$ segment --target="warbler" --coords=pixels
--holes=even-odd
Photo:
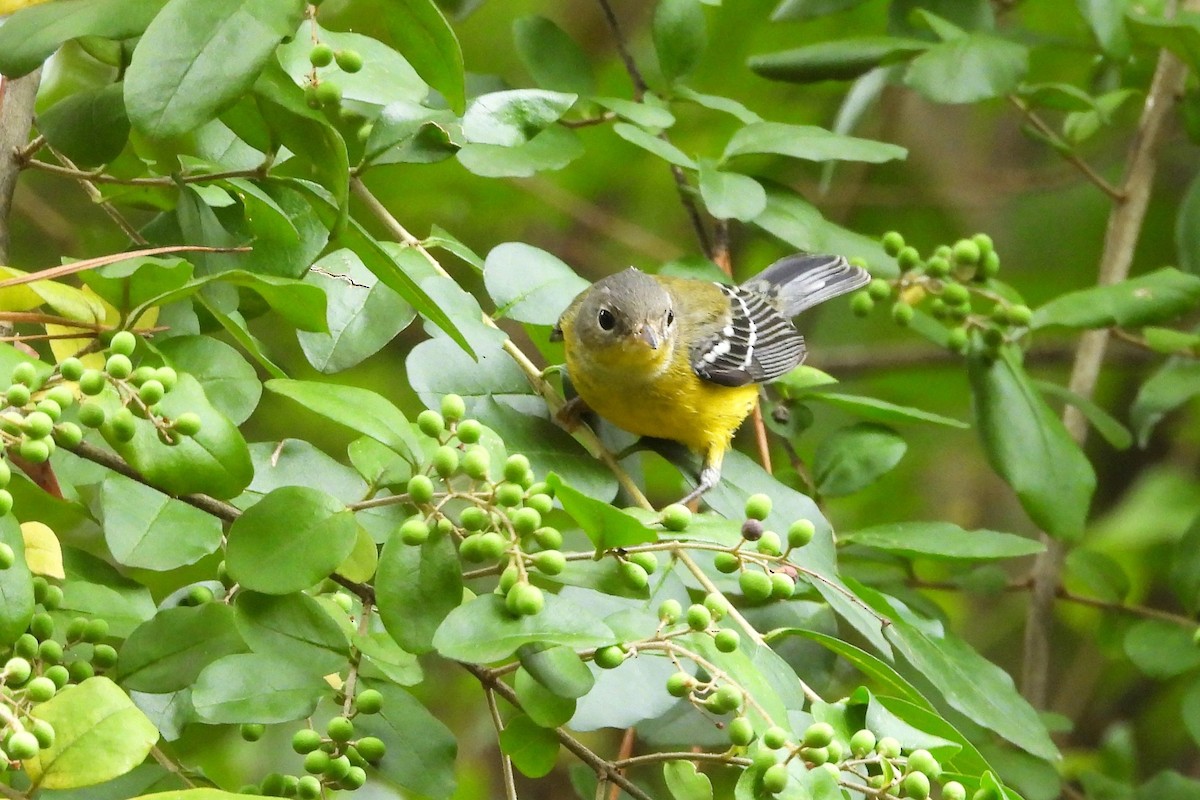
[[[865,285],[870,274],[839,256],[798,254],[777,261],[751,280],[739,285],[644,273],[634,268],[606,277],[579,294],[562,314],[551,337],[564,343],[567,372],[581,402],[617,426],[636,435],[679,441],[702,456],[703,466],[697,486],[681,502],[693,500],[718,483],[722,461],[734,434],[758,401],[758,385],[779,377],[802,362],[806,353],[804,340],[790,319],[814,305]]]

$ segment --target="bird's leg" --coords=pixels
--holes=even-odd
[[[582,417],[592,411],[592,410],[581,397],[575,396],[568,400],[555,415],[557,421],[569,432],[576,430],[582,424]]]
[[[685,505],[697,499],[708,490],[712,488],[718,483],[721,473],[720,462],[715,464],[711,463],[707,463],[701,471],[699,481],[695,488],[678,502]]]

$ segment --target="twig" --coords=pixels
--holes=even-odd
[[[672,761],[710,762],[728,765],[748,766],[752,763],[751,759],[733,756],[723,753],[693,752],[656,752],[613,761],[614,766],[621,768],[630,768]]]
[[[180,184],[207,183],[236,178],[261,178],[265,176],[265,170],[261,167],[212,173],[201,173],[186,175],[138,178],[123,178],[98,171],[81,170],[70,166],[62,166],[35,159],[29,159],[23,163],[21,167],[78,180],[84,180],[94,183],[130,186],[174,187]]]
[[[189,788],[196,788],[196,784],[183,770],[180,766],[171,759],[156,745],[151,748],[151,754],[156,761],[164,768],[175,775]]]
[[[617,18],[611,5],[608,0],[598,0],[608,26],[611,32],[620,57],[631,80],[634,91],[634,99],[640,103],[649,87],[646,83],[628,49]]]
[[[507,800],[516,800],[517,796],[511,758],[502,751],[501,756],[502,770],[506,796]],[[495,697],[495,690],[489,686],[484,687],[486,700],[496,733],[498,737],[503,733],[504,726]]]
[[[624,732],[618,752],[618,757],[613,763],[624,775],[625,767],[621,763],[630,759],[636,740],[636,727],[628,727]],[[620,794],[620,786],[614,785],[610,787],[609,800],[619,800]]]
[[[42,280],[53,280],[83,271],[135,258],[183,252],[214,252],[221,253],[250,251],[250,247],[214,247],[194,245],[171,245],[118,253],[87,259],[10,278],[0,281],[0,288],[22,285]]]
[[[352,709],[361,661],[361,651],[356,647],[352,645],[347,678],[343,686],[344,699],[342,712],[343,716],[349,717]],[[373,606],[364,600],[357,629],[357,634],[360,638],[368,635],[370,628],[370,619]]]
[[[111,203],[100,191],[93,181],[80,176],[77,181],[89,198],[102,209],[117,226],[137,245],[144,246],[150,244]],[[64,154],[46,144],[47,149],[61,162],[66,166],[73,169],[77,169],[76,165]]]
[[[20,170],[20,152],[28,141],[34,113],[34,105],[40,80],[40,68],[24,77],[17,79],[10,79],[0,76],[0,264],[8,264],[9,222],[13,197]]]
[[[1096,171],[1083,159],[1043,120],[1029,106],[1026,102],[1016,95],[1010,94],[1008,99],[1022,114],[1033,128],[1042,136],[1053,143],[1052,149],[1059,153],[1065,160],[1074,166],[1090,181],[1115,202],[1122,202],[1125,198],[1125,192],[1115,187]]]
[[[1100,287],[1117,283],[1129,274],[1134,251],[1144,220],[1157,164],[1157,153],[1167,118],[1174,106],[1186,74],[1185,66],[1166,49],[1160,53],[1155,72],[1130,149],[1120,197],[1110,213],[1097,283]],[[1033,569],[1033,590],[1026,620],[1022,677],[1022,692],[1035,707],[1045,707],[1049,694],[1049,671],[1053,600],[1057,594],[1066,548],[1064,543],[1043,533],[1041,538],[1047,549],[1037,556]],[[1106,328],[1085,332],[1081,337],[1068,385],[1071,391],[1085,399],[1092,396],[1110,337]],[[1063,411],[1063,421],[1074,441],[1082,447],[1088,434],[1087,419],[1070,403]],[[1200,0],[1186,0],[1184,7],[1190,10],[1200,9]]]
[[[442,276],[449,277],[441,265],[416,237],[405,228],[370,191],[360,179],[356,177],[350,180],[351,190],[400,242],[415,249]],[[643,508],[652,509],[651,505],[637,486],[595,434],[585,426],[581,425],[570,432],[592,455],[602,461],[613,474],[634,502]],[[543,376],[542,372],[508,336],[503,343],[503,350],[513,359],[525,375],[530,384],[546,403],[553,420],[557,421],[558,412],[565,404],[562,398]],[[481,318],[483,323],[494,328],[498,326],[484,313]]]

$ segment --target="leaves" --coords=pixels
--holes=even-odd
[[[122,83],[114,83],[94,91],[83,91],[69,96],[39,115],[38,128],[50,144],[75,162],[80,167],[94,167],[114,160],[123,150],[130,132],[130,124],[125,109]]]
[[[1169,413],[1200,393],[1200,362],[1193,359],[1176,358],[1169,360],[1141,386],[1130,410],[1130,419],[1140,447],[1146,446],[1155,427]]]
[[[434,534],[420,546],[408,546],[396,535],[391,536],[385,545],[380,557],[376,587],[380,616],[389,634],[406,651],[420,655],[431,651],[435,645],[435,633],[449,614],[460,606],[463,596],[462,571],[455,546],[450,536]]]
[[[301,592],[282,595],[263,594],[251,591],[240,591],[234,605],[237,628],[243,639],[254,652],[287,660],[309,672],[321,675],[336,672],[345,664],[349,654],[347,637],[335,621],[313,597]]]
[[[1200,301],[1200,276],[1187,274],[1171,267],[1164,267],[1150,273],[1107,286],[1098,286],[1061,295],[1035,310],[1031,325],[1034,329],[1058,325],[1075,328],[1096,328],[1116,325],[1133,327],[1169,321],[1195,307]]]
[[[877,163],[906,158],[907,150],[897,145],[836,134],[821,127],[768,122],[748,124],[737,130],[727,144],[722,159],[726,160],[740,155],[766,153],[814,161],[843,160]]]
[[[209,664],[199,675],[192,693],[192,703],[200,719],[209,723],[274,723],[300,719],[312,713],[322,695],[328,693],[329,687],[309,665],[284,656],[250,653],[228,655]]]
[[[941,560],[981,560],[1009,558],[1031,555],[1044,551],[1045,547],[1038,541],[1006,533],[987,530],[967,531],[949,522],[900,522],[840,533],[839,542],[846,544],[859,544],[910,557],[925,557]]]
[[[433,639],[434,648],[445,658],[480,663],[492,662],[507,658],[524,645],[536,643],[566,646],[579,649],[614,643],[616,637],[610,628],[574,602],[552,594],[545,594],[545,607],[538,615],[514,617],[506,610],[504,597],[489,593],[473,599],[454,609],[439,627]]]
[[[447,727],[407,692],[386,681],[366,681],[366,686],[380,691],[383,696],[382,711],[374,715],[361,715],[355,719],[355,730],[362,735],[379,737],[386,744],[387,754],[376,766],[382,776],[414,793],[433,798],[448,798],[454,793],[456,781],[455,762],[457,747],[454,736]]]
[[[528,142],[561,117],[575,102],[577,95],[539,90],[511,90],[486,94],[476,98],[467,109],[462,121],[463,134],[473,143],[506,147],[516,147]]]
[[[11,548],[15,556],[13,565],[5,570],[0,570],[0,643],[10,644],[27,630],[34,611],[34,597],[31,574],[24,557],[24,538],[16,519],[10,515],[0,516],[0,542]]]
[[[719,219],[736,219],[748,222],[758,216],[766,207],[766,194],[761,184],[751,177],[734,172],[719,170],[713,161],[704,160],[700,161],[699,184],[701,195],[710,214]]]
[[[137,130],[157,140],[181,135],[210,120],[252,86],[281,39],[295,33],[305,8],[302,0],[171,0],[145,29],[126,74],[125,95],[130,121]]]
[[[673,82],[693,71],[703,54],[707,41],[707,27],[699,0],[657,0],[652,22],[652,35],[661,71],[668,81]]]
[[[0,73],[15,79],[34,70],[65,42],[85,36],[99,36],[114,39],[123,39],[140,35],[165,4],[167,0],[58,0],[56,5],[30,6],[11,16],[0,30]]]
[[[524,775],[531,778],[538,778],[547,775],[553,768],[557,760],[559,741],[554,731],[540,726],[524,714],[518,714],[509,720],[499,735],[500,748],[512,761],[514,766]]]
[[[552,325],[574,297],[586,289],[589,284],[575,273],[567,264],[548,252],[519,242],[510,242],[498,245],[489,252],[484,263],[484,280],[486,288],[497,308],[496,317],[507,317],[531,324]]]
[[[847,410],[869,421],[886,424],[895,424],[909,422],[924,422],[962,429],[970,428],[967,423],[912,407],[901,406],[885,401],[870,397],[823,391],[807,391],[802,394],[803,400],[823,403]]]
[[[536,15],[518,17],[513,23],[513,34],[517,55],[536,83],[544,89],[581,95],[592,95],[596,89],[591,65],[584,53],[573,39],[550,19]]]
[[[465,103],[465,91],[463,58],[460,45],[451,27],[433,0],[386,0],[392,10],[385,10],[383,15],[396,46],[423,79],[442,93],[454,111],[461,112]]]
[[[907,449],[906,441],[890,428],[872,423],[861,423],[840,430],[824,439],[817,450],[814,462],[814,475],[819,493],[828,496],[839,496],[853,493],[871,484],[897,464]]]
[[[930,43],[921,40],[889,37],[858,37],[833,41],[819,42],[790,50],[754,56],[749,59],[748,65],[752,71],[766,78],[797,83],[805,83],[829,80],[852,80],[879,66],[909,59],[929,49]]]
[[[104,527],[106,543],[115,558],[124,565],[163,571],[193,563],[219,548],[222,536],[221,524],[217,518],[141,484],[118,475],[112,475],[104,480],[97,503],[99,515]]]
[[[644,525],[635,518],[605,503],[594,499],[565,484],[556,473],[549,473],[545,480],[555,491],[555,497],[562,505],[564,510],[578,523],[598,550],[632,546],[657,540],[657,533]]]
[[[402,455],[413,458],[420,450],[407,420],[397,408],[381,396],[369,390],[351,386],[282,379],[275,379],[263,384],[269,391],[289,398],[315,413],[328,419],[356,430],[391,448]]]
[[[153,693],[171,692],[190,686],[208,664],[226,655],[246,651],[246,646],[235,630],[233,609],[221,603],[209,603],[194,607],[176,607],[163,610],[131,632],[121,649],[117,668],[120,681],[124,688]]]
[[[1001,96],[1015,88],[1028,71],[1029,50],[1022,45],[988,34],[972,32],[936,44],[912,60],[904,76],[904,83],[935,102],[952,104],[971,103]]]

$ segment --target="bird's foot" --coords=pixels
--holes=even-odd
[[[699,481],[696,487],[689,493],[677,502],[686,505],[698,500],[700,496],[717,484],[720,478],[720,471],[719,467],[705,466],[701,472]]]
[[[580,427],[583,421],[583,416],[591,412],[590,408],[582,398],[576,396],[566,402],[555,415],[556,421],[569,432],[573,432]]]

